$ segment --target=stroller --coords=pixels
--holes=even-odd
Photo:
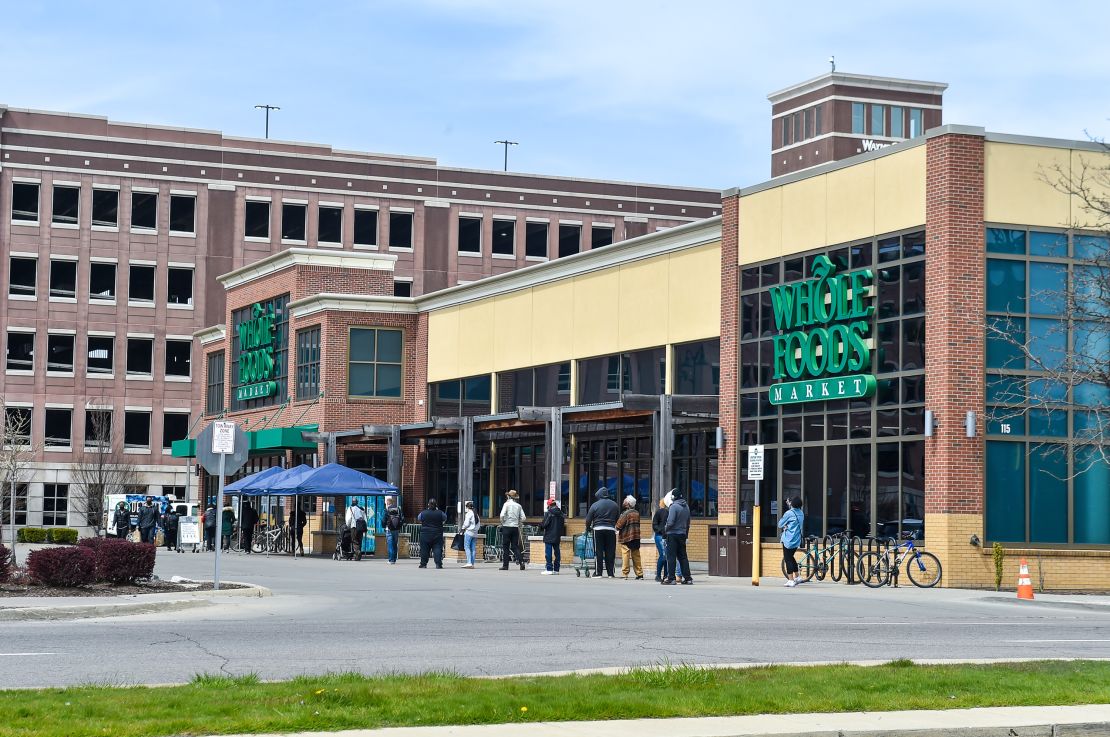
[[[343,525],[338,536],[335,550],[333,554],[333,560],[353,560],[354,556],[354,549],[352,537],[352,529],[346,525]]]

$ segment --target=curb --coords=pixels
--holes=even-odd
[[[980,600],[995,603],[1002,603],[1021,606],[1050,607],[1091,611],[1110,611],[1110,604],[1070,601],[1040,600],[1020,600],[1015,598],[995,596],[988,596]]]
[[[181,592],[182,598],[154,601],[131,600],[116,602],[102,602],[91,604],[73,604],[58,606],[15,607],[7,609],[0,609],[0,621],[49,621],[124,616],[152,613],[178,611],[209,606],[216,603],[216,597],[268,597],[273,595],[268,588],[245,583],[229,581],[249,588],[214,591],[203,591]],[[160,594],[142,594],[136,596],[157,596]]]

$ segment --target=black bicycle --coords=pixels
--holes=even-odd
[[[939,559],[934,555],[915,547],[913,539],[908,539],[903,543],[890,546],[887,550],[880,552],[871,552],[861,555],[857,565],[857,572],[860,582],[871,588],[876,588],[893,583],[897,587],[898,573],[902,564],[906,562],[906,572],[911,582],[917,587],[928,588],[936,586],[942,578],[942,568]]]

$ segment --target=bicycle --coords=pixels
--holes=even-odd
[[[815,574],[818,580],[824,580],[827,574],[835,581],[839,582],[845,573],[847,553],[845,549],[848,532],[826,535],[812,551],[816,568]],[[814,538],[815,543],[819,542]]]
[[[936,586],[942,578],[942,568],[939,559],[933,554],[916,548],[912,537],[901,544],[893,545],[883,552],[869,552],[860,557],[857,568],[857,572],[860,582],[870,588],[877,588],[892,583],[897,588],[898,572],[903,562],[906,562],[906,572],[911,582],[916,586],[922,588],[930,588]]]
[[[285,552],[289,539],[288,528],[284,526],[275,526],[273,527],[266,527],[256,531],[252,543],[252,553],[280,553]]]
[[[810,549],[820,539],[815,536],[810,536],[805,539],[806,546],[797,551],[803,554],[802,559],[797,562],[798,568],[798,581],[807,582],[811,580],[817,572],[818,568],[817,558]],[[786,562],[784,558],[781,564],[781,568],[784,578],[790,578],[786,568]]]

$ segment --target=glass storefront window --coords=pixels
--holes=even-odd
[[[1036,256],[1063,257],[1068,256],[1067,243],[1067,235],[1062,233],[1055,233],[1031,231],[1029,235],[1029,254]]]
[[[1110,466],[1105,453],[1100,453],[1099,449],[1089,446],[1076,448],[1074,455],[1076,474],[1074,481],[1074,542],[1082,544],[1110,544]]]
[[[1025,355],[1021,347],[1025,342],[1025,320],[1021,318],[999,317],[987,317],[988,329],[986,337],[986,364],[987,368],[1018,370],[1025,368]]]
[[[674,372],[674,394],[718,395],[720,384],[720,339],[677,345],[673,348]],[[744,367],[750,370],[757,364],[753,362]]]
[[[1065,310],[1067,279],[1067,265],[1061,264],[1032,261],[1029,267],[1029,313],[1056,316],[1063,315]]]
[[[1026,250],[1026,234],[1024,230],[996,228],[988,228],[986,232],[986,252],[1010,254],[1024,254]]]
[[[1065,446],[1057,444],[1033,445],[1029,455],[1029,497],[1030,513],[1029,517],[1030,531],[1029,541],[1036,543],[1067,543],[1068,532],[1067,454]]]
[[[1026,538],[1025,527],[1025,444],[1016,442],[986,441],[986,535],[990,542],[1024,542]]]
[[[1024,313],[1026,304],[1026,266],[1024,261],[987,259],[987,295],[986,300],[987,310],[993,312]]]

